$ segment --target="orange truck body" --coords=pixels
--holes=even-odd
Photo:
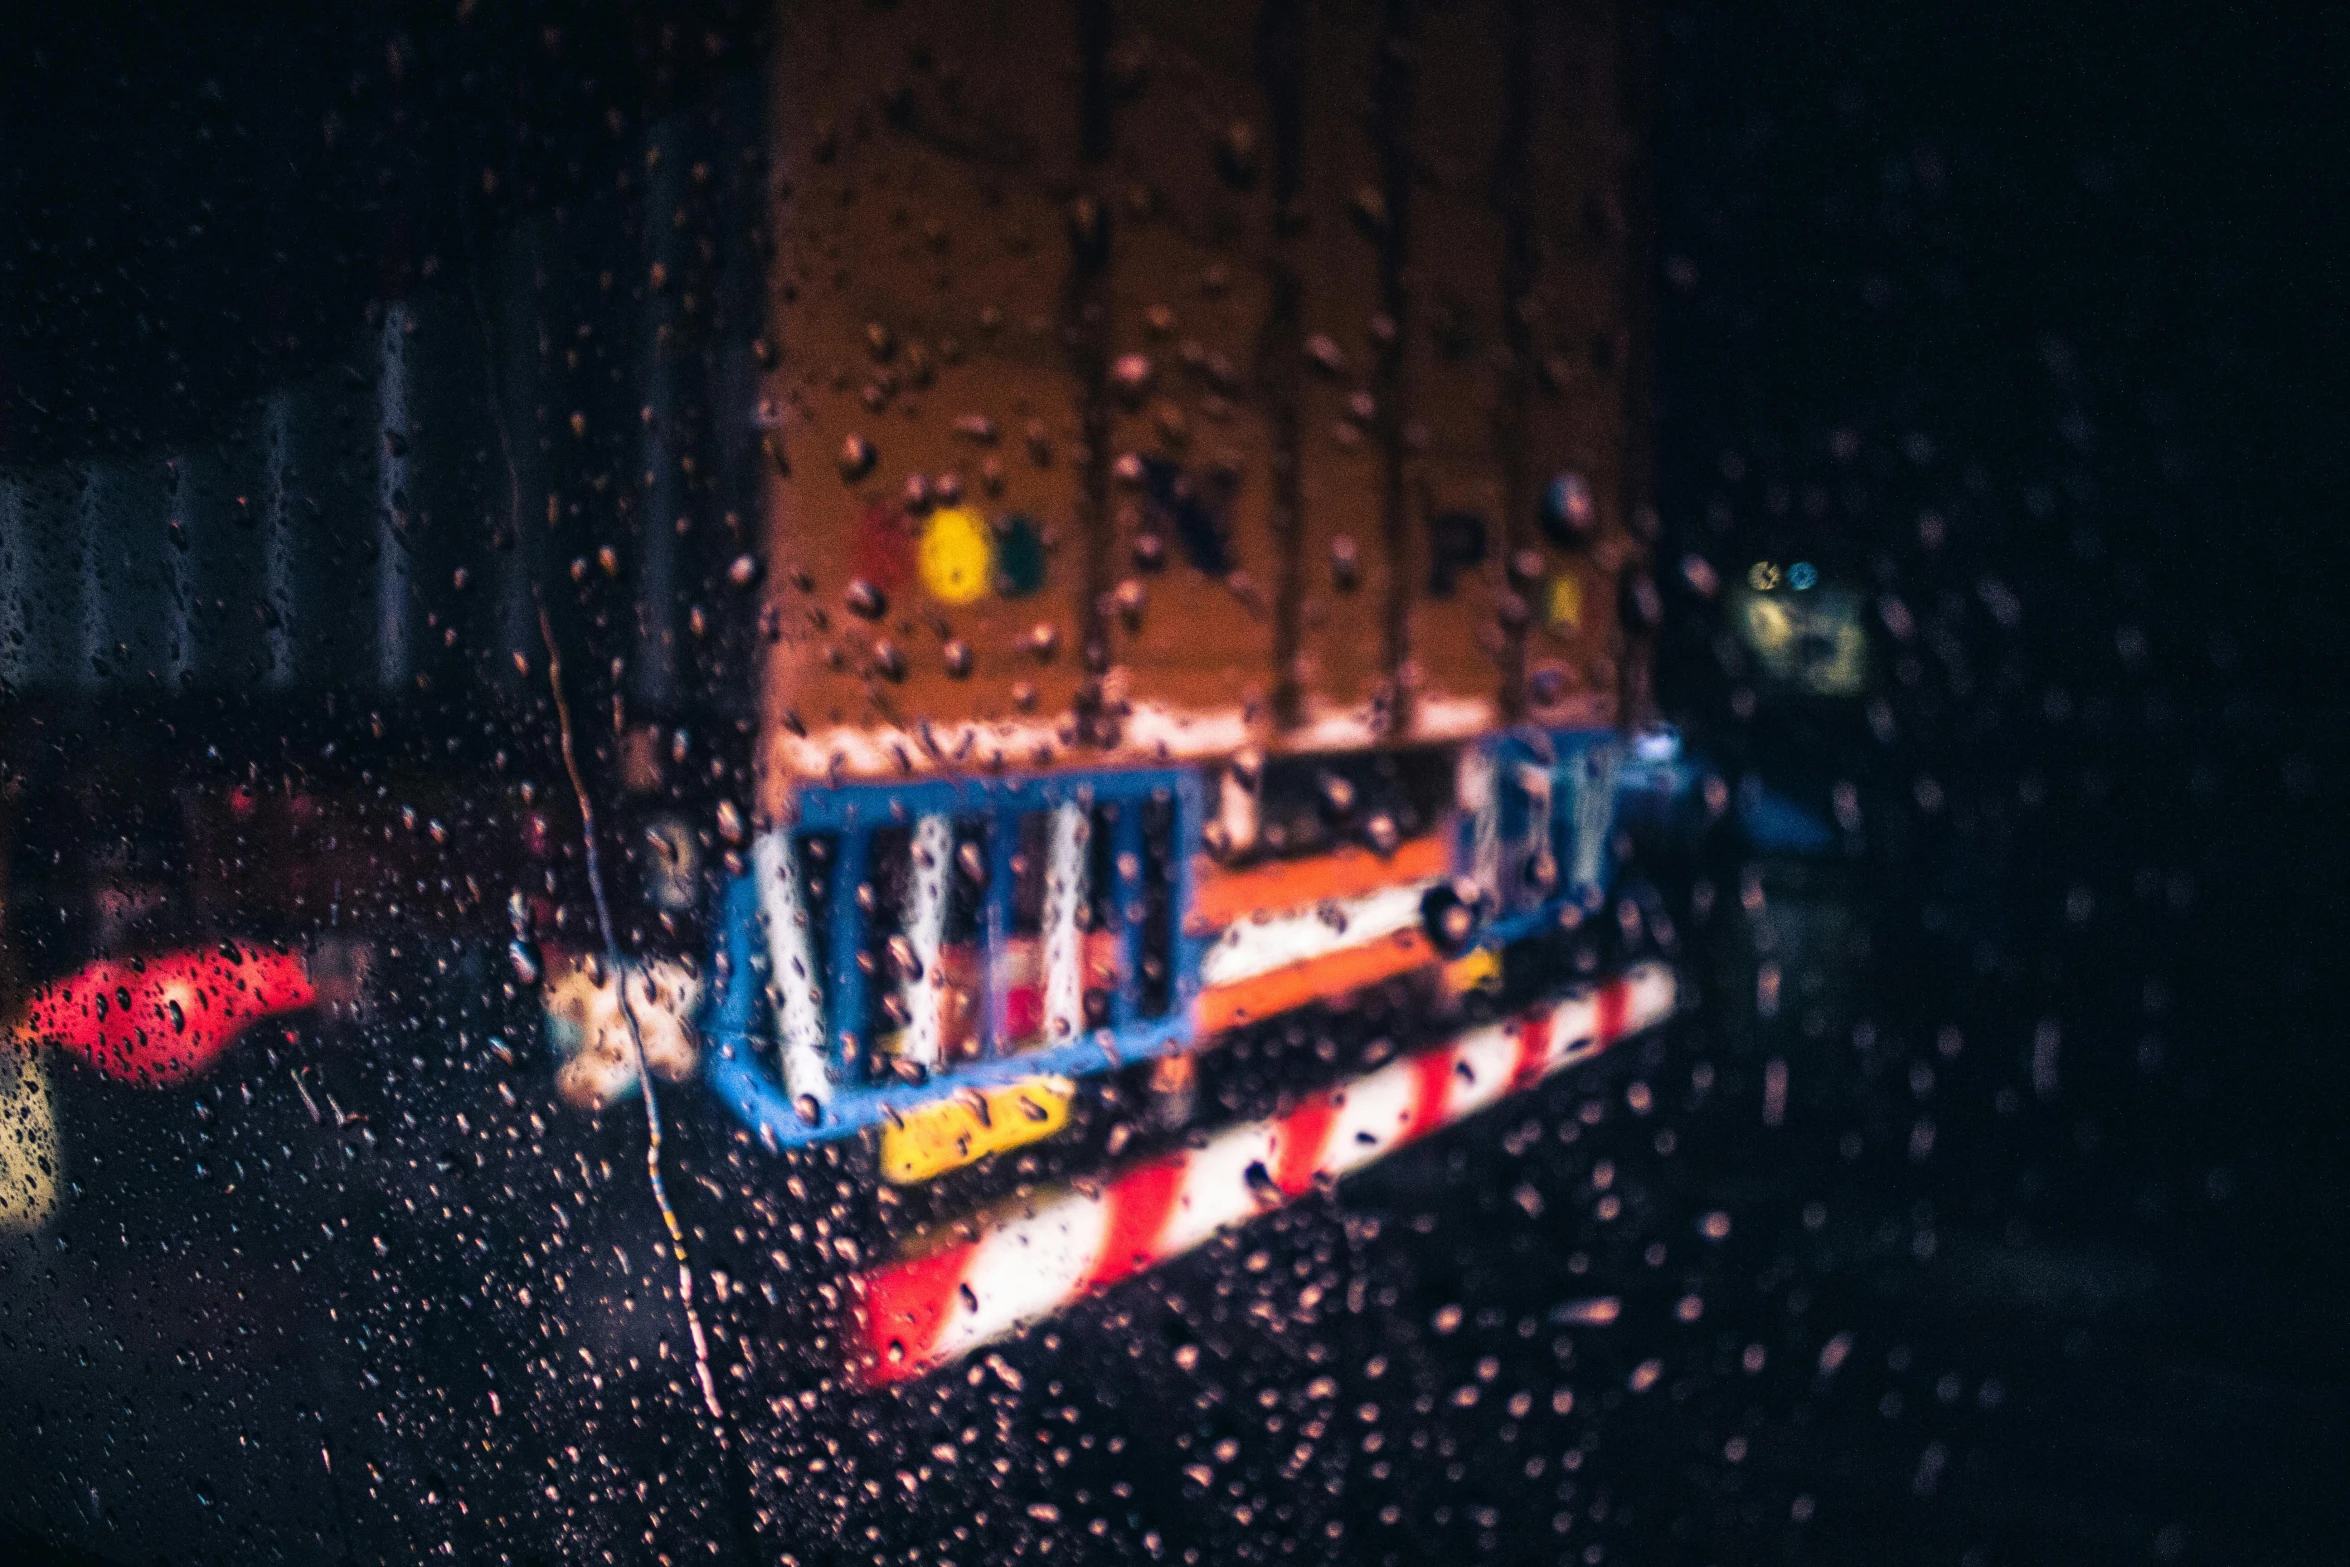
[[[829,779],[1347,749],[1468,738],[1516,722],[1580,728],[1614,721],[1626,663],[1616,579],[1637,556],[1647,441],[1637,375],[1638,167],[1617,8],[1475,3],[1425,17],[1407,42],[1408,83],[1384,82],[1382,14],[1371,6],[1119,6],[1116,31],[1087,44],[1084,7],[977,8],[924,0],[844,18],[841,7],[786,8],[771,87],[773,253],[761,412],[768,454],[760,807],[781,819],[796,785]],[[1520,124],[1494,109],[1525,52]],[[1407,148],[1401,189],[1382,170],[1389,135]],[[1577,516],[1544,526],[1554,483]]]

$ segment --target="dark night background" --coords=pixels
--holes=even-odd
[[[1674,542],[1723,564],[1814,552],[1913,611],[1916,678],[1895,677],[1890,745],[1847,718],[1770,712],[1738,725],[1700,613],[1680,620],[1665,703],[1777,776],[1857,772],[1903,848],[1871,864],[1888,897],[1877,931],[1911,1015],[2061,1021],[2067,1077],[2057,1104],[1955,1133],[1941,1195],[1982,1230],[2025,1223],[2047,1272],[2006,1289],[1948,1291],[1944,1332],[2004,1339],[2024,1417],[1988,1439],[1983,1469],[1935,1509],[1879,1514],[1888,1559],[2322,1561],[2338,1553],[2346,1386],[2340,1345],[2344,1074],[2332,1001],[2344,909],[2343,367],[2344,17],[2338,7],[1665,5],[1658,184],[1663,248],[1661,481]],[[1987,579],[2022,599],[2013,631],[1988,613]],[[1922,512],[1946,521],[1940,549],[1921,543]]]
[[[1803,1263],[1878,1358],[1969,1366],[1965,1409],[1923,1420],[1796,1383],[1740,1415],[1734,1389],[1693,1420],[1768,1432],[1780,1489],[1817,1499],[1809,1524],[1725,1493],[1664,1417],[1625,1415],[1619,1560],[2338,1561],[2345,1509],[2344,1062],[2335,998],[2345,921],[2345,516],[2343,195],[2350,172],[2350,22],[2339,7],[1659,2],[1655,131],[1663,706],[1708,753],[1820,807],[1849,781],[1866,820],[1837,894],[1870,931],[1867,961],[1821,1050],[1819,1130],[1803,1148],[1693,1117],[1682,1133],[1702,1185],[1866,1215],[1841,1264]],[[569,27],[553,67],[537,20],[486,4],[268,22],[69,6],[17,26],[0,95],[0,459],[21,464],[199,435],[221,410],[300,365],[376,288],[617,155],[604,104],[659,105],[747,63],[756,41],[733,7],[672,8],[676,21]],[[1691,555],[1733,579],[1753,560],[1808,557],[1864,594],[1881,667],[1877,712],[1762,693],[1750,707],[1719,654],[1719,611],[1679,567]],[[1736,1067],[1762,1051],[1720,1004],[1673,1047]],[[1900,1157],[1919,1065],[1929,1066],[1941,1138],[1930,1162]],[[2060,1087],[2036,1090],[2027,1063],[2043,1028],[2062,1038]]]

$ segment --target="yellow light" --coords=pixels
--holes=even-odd
[[[22,1041],[0,1041],[0,1234],[36,1231],[51,1217],[56,1209],[61,1151],[56,1127],[54,1101],[42,1054]]]
[[[970,604],[989,591],[994,546],[984,522],[963,508],[946,508],[933,513],[923,531],[918,550],[918,568],[927,591],[939,602],[951,605]]]
[[[1551,580],[1548,609],[1548,624],[1555,630],[1573,630],[1581,627],[1583,596],[1579,578],[1570,574],[1563,574]]]
[[[1789,655],[1797,633],[1794,618],[1782,602],[1768,599],[1749,599],[1744,607],[1748,640],[1758,653],[1768,659],[1779,659]]]

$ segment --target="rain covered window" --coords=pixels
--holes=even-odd
[[[1948,1561],[2321,1560],[2341,1389],[2327,1014],[2341,850],[2327,379],[2339,315],[2315,224],[2347,139],[2313,130],[2341,39],[2289,17],[1497,0],[663,0],[629,8],[458,3],[240,15],[102,6],[25,15],[0,53],[0,1421],[0,1558],[10,1562]]]

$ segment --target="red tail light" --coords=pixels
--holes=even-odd
[[[270,949],[224,945],[213,949],[184,951],[132,961],[101,961],[38,989],[16,1031],[22,1037],[71,1051],[108,1076],[146,1086],[189,1080],[209,1067],[244,1028],[265,1017],[311,1006],[316,994],[303,961],[296,955]]]

